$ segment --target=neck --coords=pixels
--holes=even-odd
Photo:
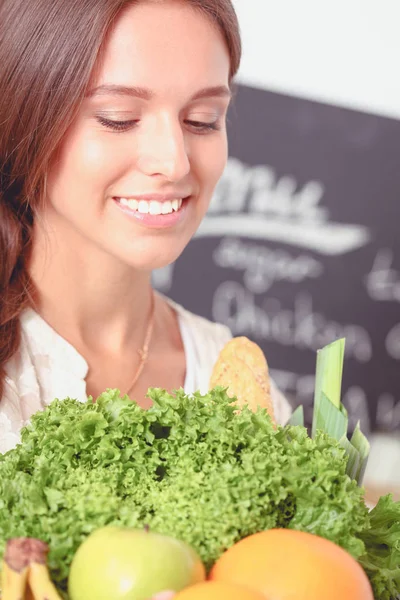
[[[99,250],[80,246],[78,251],[72,242],[64,243],[62,239],[57,239],[57,243],[49,237],[38,234],[34,239],[29,271],[35,287],[35,308],[39,313],[51,326],[76,347],[111,351],[122,352],[141,342],[151,312],[152,292],[149,272],[139,272],[107,255],[99,256]]]

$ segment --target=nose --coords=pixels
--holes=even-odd
[[[140,134],[137,165],[140,170],[148,176],[156,176],[163,177],[169,181],[174,182],[182,180],[190,171],[190,164],[184,132],[179,121],[171,118],[169,115],[164,115],[156,119],[150,124],[142,130]]]

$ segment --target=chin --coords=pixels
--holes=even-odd
[[[135,252],[131,257],[124,256],[122,260],[125,265],[139,272],[150,272],[167,266],[176,261],[182,253],[183,249],[173,251],[166,248],[164,252],[161,243],[158,248],[153,251],[143,251],[139,253]]]

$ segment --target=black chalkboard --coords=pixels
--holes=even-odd
[[[342,400],[348,409],[352,426],[359,418],[364,432],[400,430],[400,240],[399,236],[400,196],[400,122],[389,119],[246,87],[240,86],[229,115],[230,158],[224,175],[215,193],[209,212],[197,234],[176,264],[155,273],[155,286],[192,311],[228,325],[235,335],[246,335],[260,344],[266,354],[272,375],[294,405],[303,404],[309,420],[313,396],[316,350],[336,338],[344,336],[347,341]]]

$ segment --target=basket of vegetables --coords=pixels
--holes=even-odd
[[[340,400],[344,344],[342,339],[318,352],[313,425],[310,435],[304,426],[301,408],[295,412],[286,427],[276,426],[267,407],[251,410],[244,401],[239,408],[228,387],[218,385],[205,395],[149,389],[152,407],[145,411],[115,390],[107,390],[94,402],[81,403],[73,399],[55,400],[45,411],[35,414],[22,433],[21,444],[0,458],[0,554],[2,558],[2,600],[68,598],[72,600],[144,600],[163,590],[175,590],[177,600],[291,599],[394,600],[400,592],[400,504],[387,495],[371,510],[366,506],[361,485],[370,446],[358,427],[349,438],[347,413]]]

